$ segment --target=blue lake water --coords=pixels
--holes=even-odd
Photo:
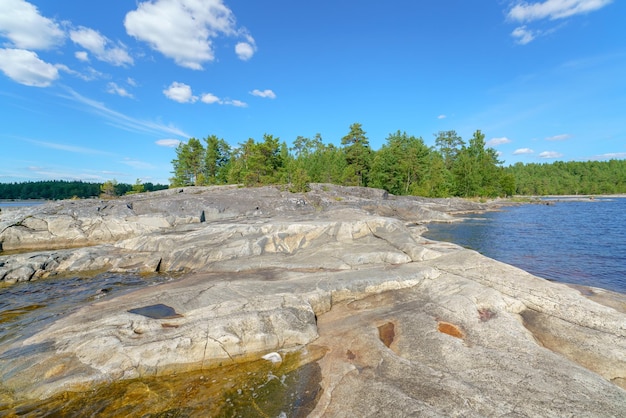
[[[473,215],[461,223],[443,224],[429,224],[424,237],[435,240],[452,242],[477,251],[486,256],[523,269],[534,275],[551,280],[602,288],[626,294],[626,198],[597,198],[587,201],[562,200],[558,199],[550,200],[550,204],[529,204],[504,208],[500,211]]]

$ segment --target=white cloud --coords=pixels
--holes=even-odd
[[[564,19],[575,15],[587,13],[597,10],[611,3],[613,0],[546,0],[542,2],[529,3],[525,1],[521,1],[517,0],[515,5],[510,9],[507,15],[508,20],[526,23],[547,19],[552,20]],[[516,43],[523,45],[527,44],[540,36],[544,36],[556,31],[559,27],[541,30],[529,28],[525,25],[515,28],[511,34],[515,39]]]
[[[135,87],[137,86],[137,82],[133,79],[134,78],[128,77],[126,83],[127,81],[127,84],[133,87]]]
[[[276,99],[276,94],[271,90],[267,89],[262,91],[257,89],[255,89],[249,93],[252,95],[264,98]]]
[[[545,0],[547,1],[533,3],[523,2],[518,2],[508,13],[507,17],[512,20],[522,22],[528,22],[545,19],[555,20],[565,18],[579,14],[585,14],[599,9],[611,3],[613,0]]]
[[[207,94],[203,94],[201,98],[201,101],[208,104],[219,103],[217,104],[221,103],[221,100],[216,96],[211,93],[205,93]]]
[[[544,159],[553,159],[560,158],[564,155],[560,153],[555,151],[544,151],[539,154],[538,157]]]
[[[4,36],[11,41],[11,45],[19,49],[49,49],[55,46],[61,45],[64,41],[65,35],[59,24],[52,20],[40,15],[37,7],[23,0],[2,0],[0,3],[0,35]]]
[[[204,103],[210,104],[229,105],[237,107],[247,107],[247,104],[244,102],[239,100],[223,99],[220,98],[211,93],[206,93],[202,95],[201,100]]]
[[[255,54],[256,48],[254,43],[244,42],[238,42],[235,47],[235,51],[240,60],[246,61],[250,59]]]
[[[8,77],[21,84],[38,87],[47,87],[60,76],[57,67],[40,59],[35,52],[21,49],[4,49],[0,48],[0,70],[5,73]]]
[[[153,169],[156,167],[155,166],[149,163],[129,158],[124,158],[124,160],[120,161],[121,163],[129,166],[133,168],[141,170],[146,170]]]
[[[522,148],[515,150],[513,153],[513,155],[518,155],[533,154],[534,152],[535,151],[529,148]]]
[[[598,160],[619,159],[625,159],[626,157],[626,152],[623,152],[619,153],[608,153],[597,155],[591,158],[593,160]]]
[[[440,115],[436,118],[441,120],[446,118],[447,116],[443,114]]]
[[[183,83],[173,82],[167,89],[163,90],[164,95],[172,100],[176,101],[180,103],[193,103],[197,101],[198,97],[192,94],[192,90],[190,86]]]
[[[487,141],[486,144],[488,146],[496,146],[509,143],[513,142],[509,139],[505,137],[501,137],[499,138],[493,138]]]
[[[73,153],[93,155],[113,155],[111,153],[99,150],[71,145],[34,140],[35,139],[22,138],[26,141],[38,145],[42,147],[54,149]]]
[[[526,26],[520,26],[522,27],[515,28],[511,34],[516,39],[516,43],[523,45],[525,45],[529,43],[535,39],[538,33],[528,29]]]
[[[157,145],[166,147],[170,147],[174,148],[178,146],[181,142],[180,140],[174,139],[160,139],[155,142]]]
[[[91,111],[99,116],[111,121],[112,125],[133,132],[146,132],[159,135],[163,134],[172,135],[188,138],[191,136],[172,125],[167,125],[150,121],[140,120],[110,109],[100,102],[90,99],[79,94],[72,89],[68,89],[69,96],[60,96],[81,104],[81,109]]]
[[[94,55],[98,59],[116,66],[133,65],[133,58],[128,54],[124,45],[119,43],[117,46],[111,46],[111,41],[106,37],[102,35],[97,31],[92,29],[80,26],[78,29],[70,31],[70,39],[75,43],[86,49]]]
[[[107,86],[107,92],[111,94],[115,94],[124,97],[133,98],[133,95],[130,93],[124,88],[119,86],[115,83],[114,82],[110,82]]]
[[[124,23],[127,33],[137,39],[148,43],[151,48],[174,60],[180,66],[200,71],[204,62],[215,60],[213,40],[221,35],[230,36],[242,35],[243,31],[237,31],[235,18],[231,10],[223,4],[223,0],[152,0],[139,3],[137,9],[130,12],[126,15]],[[242,45],[237,53],[241,59],[249,59],[255,48],[252,38],[245,34],[247,46]]]
[[[89,61],[89,57],[87,52],[85,51],[77,51],[76,53],[75,51],[75,56],[78,60],[82,61],[87,62]]]
[[[558,135],[557,135],[545,138],[546,141],[561,141],[566,140],[572,137],[572,135],[568,134],[560,134]]]
[[[249,106],[245,102],[238,100],[226,100],[222,102],[224,103],[222,104],[231,105],[237,107],[245,107]]]

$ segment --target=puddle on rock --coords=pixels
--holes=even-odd
[[[395,327],[392,321],[378,327],[379,335],[380,340],[389,348],[393,342],[395,338]]]
[[[49,399],[16,405],[9,402],[0,393],[0,416],[44,416],[67,417],[101,416],[116,417],[305,417],[313,410],[321,394],[321,369],[316,361],[325,353],[321,349],[311,348],[285,355],[282,362],[276,364],[263,359],[205,370],[162,376],[120,381],[97,386],[86,392],[74,393],[66,392]]]

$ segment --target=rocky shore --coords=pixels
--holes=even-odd
[[[177,280],[94,301],[54,321],[48,328],[0,346],[0,410],[17,412],[21,405],[44,402],[64,394],[156,376],[165,379],[184,372],[209,371],[255,360],[279,364],[296,352],[299,367],[315,366],[317,380],[309,385],[315,396],[293,416],[625,416],[626,410],[626,297],[599,289],[575,288],[545,280],[453,244],[429,241],[421,236],[428,222],[451,222],[457,214],[493,209],[494,205],[459,200],[392,196],[381,190],[315,184],[307,194],[292,194],[275,187],[248,189],[233,187],[181,188],[108,200],[61,201],[30,208],[4,210],[0,214],[0,280],[7,286],[19,282],[110,272],[129,274],[174,274]],[[258,416],[272,416],[261,408]]]

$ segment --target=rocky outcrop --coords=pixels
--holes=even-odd
[[[612,294],[596,289],[577,289],[547,281],[452,244],[432,242],[421,237],[425,221],[450,221],[450,213],[486,209],[481,205],[459,201],[393,197],[379,190],[316,185],[309,195],[293,195],[274,188],[255,189],[217,188],[174,190],[111,202],[66,202],[4,217],[3,239],[32,248],[45,241],[51,247],[65,247],[77,234],[90,244],[108,224],[107,242],[80,248],[55,248],[0,256],[0,275],[8,282],[60,274],[83,274],[100,271],[143,272],[176,272],[176,280],[88,303],[44,327],[0,347],[0,410],[52,398],[64,391],[80,391],[100,385],[194,370],[208,370],[253,359],[281,362],[285,356],[296,352],[319,371],[318,396],[307,411],[312,416],[622,416],[626,410],[626,303],[623,295]],[[50,234],[49,223],[64,218],[69,232]],[[64,210],[79,204],[73,225]]]

